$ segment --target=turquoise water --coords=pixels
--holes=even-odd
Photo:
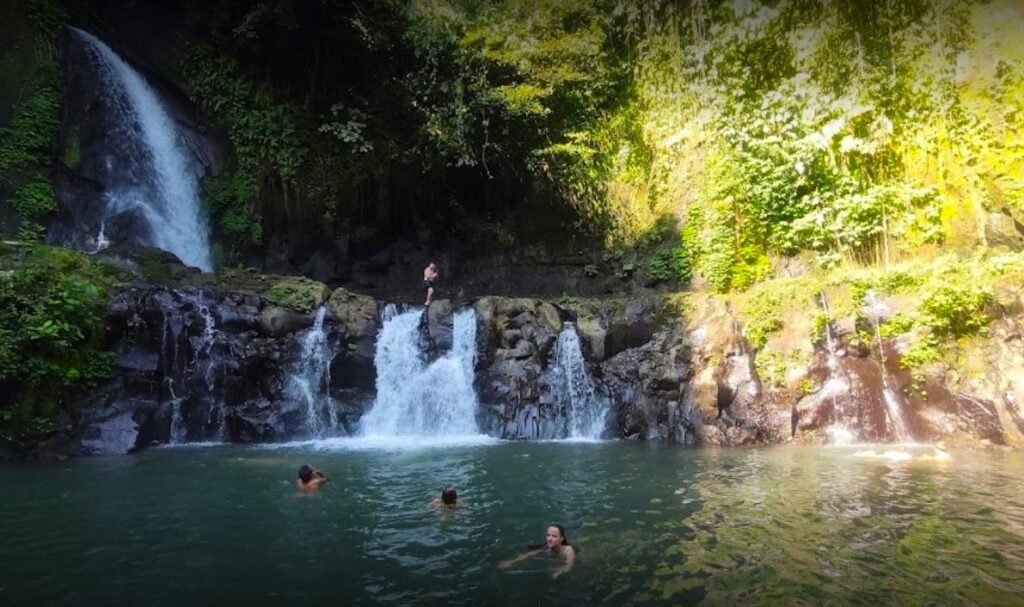
[[[336,443],[330,452],[307,446],[268,448],[229,446],[154,450],[131,456],[0,468],[0,605],[146,604],[151,605],[269,604],[300,600],[305,604],[427,605],[532,604],[878,605],[882,604],[1019,605],[1024,594],[1024,454],[952,452],[950,461],[866,457],[865,447],[693,450],[637,443],[504,443],[407,450],[363,449]],[[579,550],[576,569],[559,579],[551,579],[551,563],[539,559],[507,573],[496,565],[540,541],[550,521],[562,522]],[[297,467],[308,461],[334,479],[319,495],[297,496],[292,485]],[[425,506],[448,481],[456,485],[467,506],[451,515]]]

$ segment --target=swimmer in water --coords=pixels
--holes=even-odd
[[[442,489],[441,496],[432,500],[428,505],[439,510],[449,510],[459,508],[465,505],[463,501],[458,500],[456,488],[453,485],[449,484]]]
[[[564,564],[553,573],[552,577],[556,578],[567,572],[573,567],[575,559],[575,549],[568,541],[564,527],[556,522],[548,527],[543,544],[531,545],[528,552],[514,559],[503,561],[499,564],[499,569],[508,569],[517,563],[537,555],[544,554],[552,558],[564,560]]]
[[[296,482],[296,487],[299,492],[306,494],[315,492],[320,490],[320,488],[330,480],[327,476],[317,469],[307,465],[303,465],[298,472],[298,478]]]

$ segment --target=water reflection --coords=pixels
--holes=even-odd
[[[122,458],[86,460],[63,465],[4,469],[0,475],[0,561],[0,603],[143,603],[165,605],[210,601],[375,604],[770,604],[1013,604],[1024,591],[1024,455],[991,453],[954,453],[951,461],[858,457],[858,447],[837,449],[683,450],[643,444],[503,444],[414,451],[315,451],[307,448],[163,450]],[[511,572],[498,571],[496,563],[521,553],[553,520],[564,524],[579,552],[574,572],[552,581],[550,563],[538,561]],[[300,464],[312,463],[328,472],[333,482],[317,495],[297,496],[292,485]],[[467,505],[453,513],[438,512],[426,505],[450,481]]]

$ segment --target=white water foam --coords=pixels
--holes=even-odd
[[[399,313],[392,305],[385,310],[383,325],[377,339],[375,358],[377,396],[373,407],[362,419],[362,438],[369,444],[376,442],[383,445],[397,437],[414,442],[425,440],[433,444],[442,440],[475,441],[481,440],[475,417],[478,405],[473,386],[473,375],[476,334],[476,318],[474,309],[461,310],[454,315],[452,351],[427,365],[419,348],[419,330],[425,312],[420,309]]]
[[[280,443],[267,443],[253,446],[262,449],[306,449],[316,451],[359,451],[363,450],[406,451],[424,450],[440,448],[473,447],[500,444],[504,441],[486,435],[478,434],[464,436],[438,437],[392,436],[375,435],[352,437],[341,437],[313,440],[303,440]]]
[[[333,354],[323,325],[328,307],[324,305],[319,308],[313,325],[302,339],[300,362],[288,380],[288,387],[291,397],[302,404],[307,436],[311,438],[324,438],[337,431],[338,425],[337,410],[334,402],[329,393],[330,377],[330,365]]]
[[[588,371],[575,326],[571,323],[565,323],[556,343],[554,351],[554,356],[548,381],[556,402],[564,407],[568,414],[568,438],[576,440],[596,440],[600,438],[605,428],[610,403],[598,391]]]

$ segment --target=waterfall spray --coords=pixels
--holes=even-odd
[[[207,271],[212,270],[208,230],[201,213],[197,188],[198,173],[190,167],[176,127],[154,91],[140,75],[98,38],[84,31],[72,27],[72,32],[85,44],[96,65],[97,72],[110,95],[111,106],[117,116],[117,127],[123,137],[124,149],[116,150],[119,181],[106,193],[107,205],[104,218],[126,211],[137,211],[148,225],[149,234],[142,236],[142,242],[173,253],[185,263]],[[98,243],[105,241],[105,222],[97,239]]]
[[[587,369],[576,328],[572,323],[565,323],[556,343],[551,368],[548,379],[556,402],[567,410],[568,438],[587,439],[599,439],[604,430],[609,406],[607,399],[600,395]]]
[[[476,335],[476,317],[473,309],[461,310],[454,315],[452,351],[428,365],[424,361],[419,346],[418,333],[423,311],[417,310],[401,313],[390,303],[383,314],[384,322],[377,340],[375,359],[377,396],[373,408],[364,417],[362,425],[364,434],[369,436],[446,437],[470,436],[479,434],[475,418],[477,403],[473,387],[473,375]]]
[[[328,309],[325,304],[319,308],[313,325],[304,336],[301,345],[301,357],[297,367],[289,379],[289,387],[292,397],[302,404],[306,434],[313,438],[322,438],[336,431],[338,424],[336,407],[329,393],[330,377],[330,365],[333,355],[324,326],[324,320]]]

